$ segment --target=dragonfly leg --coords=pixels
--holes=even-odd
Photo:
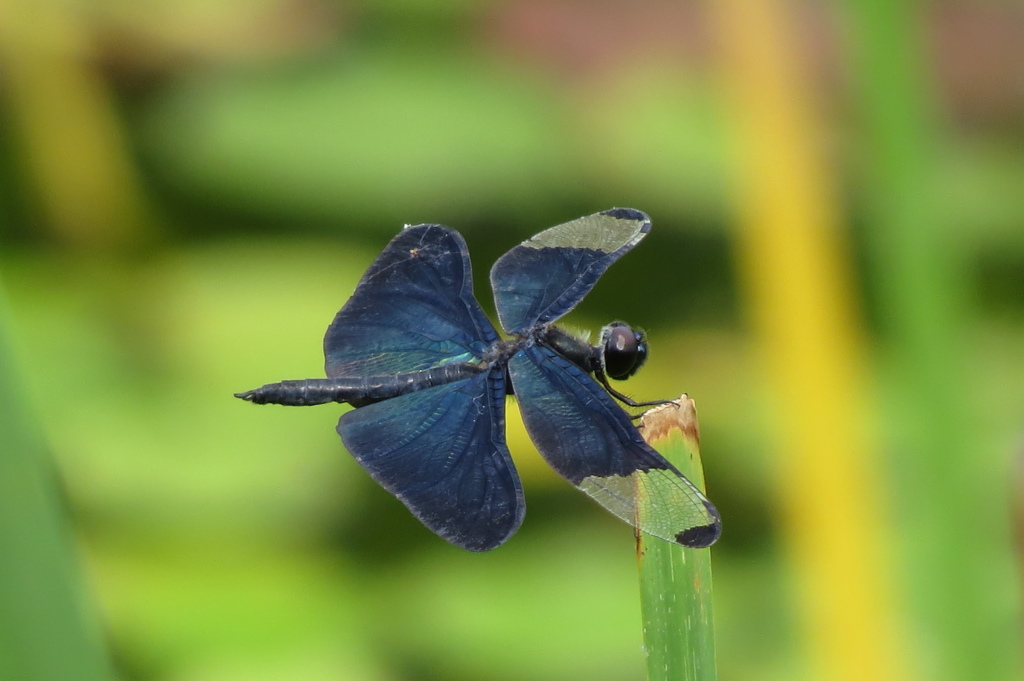
[[[601,370],[596,370],[595,375],[598,380],[605,389],[614,397],[625,404],[631,407],[640,407],[655,406],[672,403],[672,400],[657,400],[638,402],[614,389],[610,384],[606,375]]]

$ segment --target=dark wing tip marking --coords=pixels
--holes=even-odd
[[[692,548],[705,548],[710,546],[721,536],[721,523],[716,523],[709,525],[690,528],[681,532],[676,535],[675,541],[680,544]]]
[[[621,208],[618,207],[599,212],[599,214],[618,219],[640,222],[645,222],[645,227],[641,229],[645,233],[649,231],[651,226],[651,222],[649,216],[645,213],[636,209],[628,208]]]
[[[705,501],[705,506],[711,515],[713,522],[707,525],[691,527],[678,533],[675,538],[676,543],[692,548],[705,548],[711,546],[720,538],[722,530],[721,520],[716,508],[709,502]]]

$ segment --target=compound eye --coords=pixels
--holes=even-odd
[[[636,332],[623,322],[615,322],[602,329],[603,360],[604,370],[609,377],[618,380],[623,380],[633,375],[642,366],[646,359],[648,350],[646,341],[643,332]]]

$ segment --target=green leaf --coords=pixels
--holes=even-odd
[[[27,681],[59,681],[67,678],[82,681],[109,681],[113,676],[94,621],[84,607],[70,533],[63,513],[54,474],[42,436],[34,426],[18,383],[6,322],[7,312],[6,298],[0,288],[0,678]]]
[[[638,539],[638,564],[640,579],[642,621],[649,681],[712,681],[717,678],[711,596],[712,583],[710,550],[688,548],[642,534]],[[639,428],[645,439],[699,488],[704,490],[704,479],[699,452],[699,428],[693,400],[684,395],[673,403],[652,409],[644,415]]]

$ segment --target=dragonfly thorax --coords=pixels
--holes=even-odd
[[[552,324],[544,325],[533,332],[532,338],[555,349],[561,355],[581,368],[588,373],[602,375],[618,380],[624,380],[634,375],[645,364],[648,354],[648,345],[645,333],[641,330],[635,330],[624,322],[615,321],[602,328],[597,345],[590,345],[587,341]],[[531,336],[525,336],[520,342],[531,343]]]

